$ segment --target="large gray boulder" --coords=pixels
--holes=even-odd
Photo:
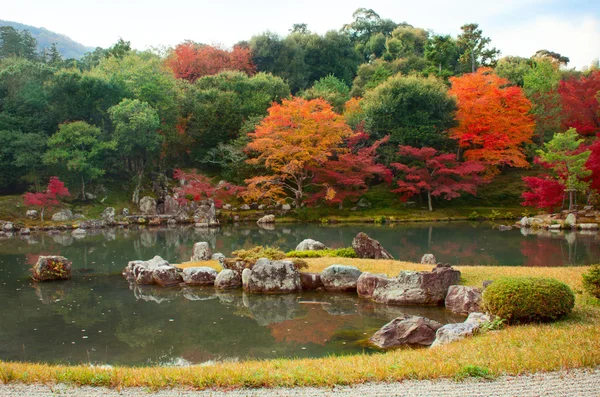
[[[212,251],[208,242],[196,242],[193,247],[193,253],[191,259],[192,262],[203,261],[207,261],[211,259],[212,255]]]
[[[200,204],[194,213],[194,221],[197,227],[200,225],[206,227],[219,227],[219,222],[216,213],[216,208],[213,200],[209,200]]]
[[[269,260],[261,257],[251,269],[245,269],[242,273],[242,279],[244,290],[250,293],[288,293],[300,291],[302,290],[300,275],[292,261],[286,260],[269,261]]]
[[[460,277],[460,272],[448,267],[438,265],[430,272],[422,271],[424,272],[405,271],[401,272],[397,278],[390,278],[380,275],[375,275],[369,274],[358,280],[357,287],[357,291],[361,297],[369,298],[378,303],[401,305],[440,305],[444,303],[449,287],[458,284]]]
[[[576,225],[577,219],[575,214],[573,213],[569,213],[566,218],[563,224],[564,226],[564,228],[572,228],[576,227]]]
[[[216,276],[214,284],[215,288],[220,289],[229,289],[238,288],[242,286],[242,278],[240,274],[230,269],[224,269]]]
[[[218,274],[217,271],[209,267],[193,267],[184,269],[182,275],[184,283],[191,286],[210,286],[214,285],[215,280]]]
[[[108,224],[111,224],[115,222],[115,216],[116,212],[114,207],[108,207],[102,212],[101,217],[101,219]]]
[[[318,241],[311,239],[306,239],[297,245],[297,246],[295,250],[298,251],[313,251],[324,250],[328,248],[322,243]]]
[[[447,295],[445,299],[445,304],[446,308],[457,314],[466,315],[475,312],[480,312],[482,303],[482,292],[480,288],[457,285],[453,285],[449,287]]]
[[[71,278],[71,268],[72,262],[62,256],[39,256],[37,261],[32,270],[32,278],[36,281],[61,280],[66,280]]]
[[[359,232],[352,242],[352,246],[356,253],[359,258],[378,259],[394,259],[392,255],[382,247],[380,243],[376,240],[370,238],[369,236],[362,232]]]
[[[73,215],[70,209],[64,209],[55,213],[52,217],[52,221],[62,222],[71,220],[73,219]]]
[[[473,336],[481,327],[481,325],[491,319],[488,315],[481,313],[471,313],[465,322],[461,323],[447,324],[438,329],[436,333],[436,338],[431,347],[436,347],[464,339],[464,338]]]
[[[357,281],[362,273],[358,268],[352,266],[336,265],[332,265],[324,269],[321,275],[321,280],[326,291],[341,292],[349,292],[356,291],[357,287]]]
[[[140,200],[139,205],[139,209],[141,214],[146,215],[156,215],[157,211],[157,204],[155,199],[151,197],[147,196],[145,196]]]
[[[436,331],[443,326],[437,322],[423,317],[417,316],[403,315],[386,324],[373,335],[370,339],[371,343],[381,348],[392,348],[404,345],[419,345],[428,346],[432,344],[436,337]]]

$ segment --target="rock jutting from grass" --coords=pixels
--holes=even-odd
[[[328,249],[324,244],[318,241],[311,239],[306,239],[299,243],[295,249],[295,251],[315,251]]]
[[[407,345],[415,345],[428,346],[432,344],[436,338],[436,331],[442,327],[442,324],[426,318],[418,316],[405,315],[398,317],[386,324],[380,329],[369,339],[371,343],[380,348],[392,348]]]
[[[437,263],[437,261],[434,255],[432,254],[424,254],[421,259],[420,263],[423,264],[436,265]]]
[[[359,232],[352,242],[352,246],[356,253],[358,258],[373,259],[385,259],[394,260],[393,256],[386,250],[382,246],[378,241],[370,238],[369,236],[362,232]]]
[[[61,280],[66,280],[71,278],[71,270],[72,262],[62,256],[40,256],[31,271],[33,280],[38,281]]]
[[[460,285],[453,285],[449,287],[445,300],[445,307],[456,314],[467,315],[474,312],[480,312],[482,304],[482,292],[480,288]]]
[[[491,321],[491,317],[485,313],[474,312],[469,315],[465,322],[461,323],[446,324],[437,330],[435,340],[432,344],[431,347],[439,346],[461,340],[467,337],[470,337],[480,330],[481,326],[485,323]]]
[[[352,292],[357,290],[357,282],[362,273],[359,269],[353,266],[336,265],[332,265],[324,269],[321,275],[321,280],[326,291],[335,292]]]
[[[389,278],[383,275],[368,273],[363,273],[359,278],[357,284],[357,291],[360,297],[370,299],[378,303],[401,305],[443,305],[450,286],[458,284],[460,277],[460,272],[448,266],[442,265],[438,265],[430,272],[424,271],[420,272],[408,271],[403,271],[395,278]]]

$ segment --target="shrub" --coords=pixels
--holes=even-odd
[[[333,249],[329,249],[314,251],[291,251],[287,253],[287,257],[302,258],[310,258],[333,257],[355,258],[357,257],[356,253],[352,247],[345,248]]]
[[[545,278],[519,277],[521,278],[502,278],[495,281],[485,289],[483,296],[483,303],[486,310],[512,324],[518,323],[545,322],[555,321],[569,314],[574,306],[575,297],[569,286],[555,279]]]
[[[600,299],[600,264],[595,264],[597,265],[592,265],[589,271],[583,274],[583,284],[586,291],[593,296]]]
[[[462,367],[455,375],[455,380],[460,381],[470,377],[474,378],[478,378],[490,380],[496,378],[488,368],[474,365],[467,365]]]
[[[233,252],[232,255],[238,259],[243,261],[250,265],[254,265],[258,259],[263,258],[267,258],[270,260],[278,260],[285,259],[287,255],[283,251],[276,247],[269,247],[257,246],[253,248],[246,250],[241,249]]]

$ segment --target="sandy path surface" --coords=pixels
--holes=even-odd
[[[379,396],[383,397],[396,396],[460,397],[479,397],[488,396],[511,397],[515,396],[524,397],[558,396],[579,397],[600,397],[600,368],[593,370],[574,370],[518,376],[504,376],[492,381],[470,380],[455,382],[450,380],[430,381],[411,381],[392,383],[373,383],[354,386],[347,386],[331,388],[285,388],[263,389],[239,389],[230,391],[210,390],[196,391],[177,389],[153,392],[140,388],[129,388],[118,391],[113,389],[86,387],[77,388],[64,385],[56,385],[52,387],[44,385],[24,385],[18,384],[0,385],[0,397],[49,397],[53,396],[76,397],[141,397],[149,396],[160,397],[177,397],[200,396],[221,397],[262,396],[266,397],[281,396],[355,396],[364,397]]]

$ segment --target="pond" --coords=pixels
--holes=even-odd
[[[360,299],[354,294],[304,293],[281,296],[256,296],[235,292],[216,292],[211,288],[186,288],[130,287],[120,273],[129,260],[150,258],[157,254],[174,263],[189,260],[193,242],[208,241],[215,251],[228,255],[235,249],[264,245],[277,246],[288,251],[305,238],[313,238],[333,247],[349,246],[354,236],[361,230],[377,239],[398,259],[416,261],[426,252],[434,253],[438,260],[456,265],[554,266],[596,263],[600,253],[599,234],[567,232],[528,234],[518,230],[500,232],[485,224],[455,223],[430,224],[366,225],[276,225],[271,231],[251,225],[227,225],[217,230],[199,230],[181,227],[136,230],[110,229],[91,232],[84,238],[73,238],[69,232],[58,235],[41,234],[0,240],[0,298],[2,302],[0,329],[0,360],[10,360],[76,364],[85,363],[120,365],[174,365],[254,358],[305,357],[372,352],[363,342],[381,326],[401,313],[421,315],[445,323],[463,320],[442,308],[394,307],[376,304]],[[29,269],[39,255],[62,254],[74,262],[72,281],[31,284],[28,277]]]

